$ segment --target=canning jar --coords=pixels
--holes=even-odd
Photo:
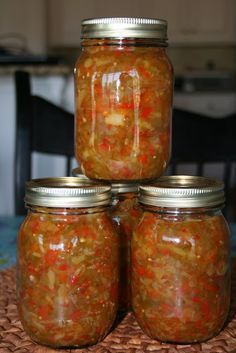
[[[166,54],[167,38],[167,22],[159,19],[123,18],[101,18],[82,21],[82,52],[75,66],[75,156],[86,176],[93,179],[130,182],[155,179],[165,172],[170,156],[171,132],[172,95],[173,89],[173,73],[172,66]]]
[[[111,327],[116,316],[118,297],[119,260],[118,245],[118,235],[110,217],[108,205],[111,199],[110,186],[98,185],[72,178],[53,178],[33,180],[27,183],[25,200],[28,213],[20,228],[18,239],[17,288],[18,308],[21,321],[25,330],[34,341],[54,347],[81,347],[94,344],[103,339]]]
[[[118,231],[120,236],[120,281],[119,304],[119,309],[122,311],[128,311],[131,307],[131,295],[130,274],[131,270],[130,265],[130,245],[132,233],[139,220],[139,218],[141,211],[139,207],[137,207],[137,199],[139,184],[112,184],[112,200],[111,214],[113,219],[116,223],[118,227]]]
[[[119,297],[118,304],[119,311],[123,312],[131,309],[131,293],[130,274],[131,270],[130,265],[130,243],[133,230],[138,222],[141,214],[141,211],[137,204],[137,199],[139,187],[139,184],[117,183],[111,184],[112,198],[111,216],[117,226],[117,230],[119,234],[120,263]],[[91,183],[94,181],[81,174],[80,168],[76,168],[72,170],[72,175],[84,180],[89,179]]]
[[[143,210],[141,220],[133,234],[131,247],[132,261],[132,303],[134,312],[138,322],[143,330],[151,337],[163,341],[181,343],[188,343],[204,341],[218,334],[225,322],[228,314],[230,302],[230,259],[229,228],[221,212],[224,201],[223,183],[214,179],[188,176],[172,176],[161,178],[155,183],[140,187],[140,195],[139,200]]]

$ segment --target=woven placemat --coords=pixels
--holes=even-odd
[[[167,344],[152,340],[145,335],[139,327],[132,313],[128,314],[103,341],[95,346],[84,349],[62,349],[60,350],[52,349],[33,343],[24,331],[19,320],[16,306],[15,283],[15,268],[0,272],[0,353],[7,353],[11,352],[24,353],[48,353],[59,352],[84,353],[88,352],[105,353],[175,353],[179,352],[183,353],[200,352],[210,353],[225,352],[236,353],[236,263],[233,263],[233,269],[232,302],[229,321],[225,329],[216,337],[204,343],[189,345],[183,345]]]

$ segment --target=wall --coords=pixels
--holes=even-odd
[[[170,46],[167,50],[170,57],[173,63],[176,74],[181,74],[188,70],[193,70],[198,69],[202,70],[206,69],[208,64],[212,63],[215,69],[220,70],[227,70],[231,72],[235,75],[236,73],[236,46],[228,46],[224,47],[220,46],[210,47],[203,46],[193,47],[172,47]]]
[[[28,48],[32,53],[40,54],[46,52],[47,46],[47,27],[46,4],[47,0],[0,0],[0,46],[5,45],[9,45],[20,48]]]
[[[14,76],[9,74],[5,75],[1,74],[0,77],[0,97],[1,117],[0,140],[0,215],[10,215],[14,214],[14,160],[15,138],[15,127],[16,105],[15,97]],[[66,81],[66,76],[59,74],[50,74],[44,75],[32,75],[31,85],[33,93],[39,95],[62,107],[63,103],[64,89]],[[45,177],[51,176],[53,177],[65,175],[65,166],[66,161],[60,156],[53,156],[38,153],[34,153],[32,164],[33,172],[32,178]],[[75,167],[76,163],[72,165]]]
[[[104,0],[97,1],[85,0],[71,0],[67,1],[55,0],[0,0],[0,46],[4,44],[15,44],[20,45],[26,43],[27,47],[34,53],[45,53],[48,49],[54,53],[59,53],[67,57],[70,63],[73,64],[78,53],[78,48],[81,40],[78,36],[78,47],[74,48],[68,44],[66,48],[55,46],[55,41],[53,47],[46,48],[50,42],[50,38],[57,37],[57,33],[61,30],[55,24],[58,22],[51,20],[57,16],[63,16],[64,20],[68,18],[72,24],[62,32],[68,36],[80,26],[80,13],[74,13],[73,9],[79,1],[82,3],[84,16],[102,16],[104,9],[110,10],[114,16],[120,16],[124,14],[127,16],[135,16],[141,12],[145,15],[149,14],[148,9],[144,9],[144,0],[134,0],[131,7],[125,0],[119,2]],[[236,72],[236,46],[221,46],[209,47],[205,46],[189,47],[177,47],[169,46],[168,51],[174,65],[175,71],[178,74],[187,69],[205,69],[208,61],[214,61],[216,69],[225,69]],[[22,38],[5,38],[6,34],[11,34],[19,33]],[[148,0],[147,4],[148,6],[155,0]],[[63,26],[63,21],[60,21],[60,26]],[[61,7],[57,6],[61,3]]]

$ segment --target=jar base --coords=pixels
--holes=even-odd
[[[95,182],[99,182],[113,184],[131,184],[129,185],[138,184],[143,184],[155,182],[161,176],[153,178],[139,179],[113,179],[95,178],[89,177],[89,179]]]

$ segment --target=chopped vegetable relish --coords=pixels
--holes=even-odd
[[[132,255],[132,304],[135,315],[141,327],[150,337],[164,341],[188,343],[206,340],[219,332],[226,321],[230,302],[229,236],[229,230],[226,222],[221,214],[207,213],[179,214],[156,213],[149,210],[144,211],[140,221],[133,235],[131,251]]]
[[[60,210],[60,214],[51,213],[47,208],[43,212],[33,211],[29,212],[19,231],[18,244],[18,270],[17,287],[18,303],[20,318],[24,328],[33,340],[39,343],[55,347],[68,346],[84,346],[94,344],[101,340],[107,334],[113,323],[117,311],[118,291],[118,237],[113,224],[106,210],[97,207],[93,209],[69,209]]]
[[[144,39],[135,46],[134,41],[120,40],[117,45],[107,39],[101,40],[91,39],[83,42],[83,49],[75,69],[75,97],[76,101],[75,126],[75,155],[85,174],[91,178],[117,181],[124,180],[138,180],[153,179],[159,177],[165,170],[170,157],[171,131],[171,119],[173,80],[172,67],[165,53],[165,48],[154,45],[144,45]]]
[[[130,309],[131,305],[131,293],[130,274],[131,270],[130,265],[130,244],[131,240],[132,232],[134,228],[138,222],[141,211],[137,206],[137,201],[136,194],[127,192],[119,195],[114,199],[113,203],[112,212],[112,216],[113,220],[117,223],[120,236],[120,288],[119,305],[119,309],[124,310]]]

